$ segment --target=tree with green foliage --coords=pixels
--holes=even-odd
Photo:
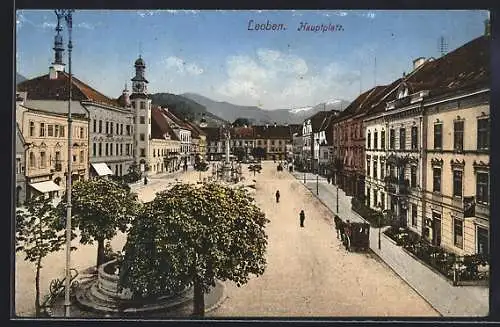
[[[88,180],[80,181],[74,184],[72,190],[72,218],[73,226],[79,229],[80,233],[80,243],[85,244],[93,244],[94,240],[98,242],[97,262],[97,266],[103,265],[104,257],[105,241],[110,240],[117,234],[117,230],[124,232],[127,230],[127,226],[136,214],[140,206],[135,193],[131,193],[130,188],[108,179],[104,178],[97,178]],[[64,200],[59,203],[58,210],[63,211],[66,207],[66,196],[64,196]]]
[[[42,260],[50,253],[59,251],[64,245],[66,240],[65,232],[61,223],[61,217],[52,204],[52,200],[41,196],[26,201],[25,207],[17,210],[16,215],[16,252],[22,252],[25,256],[25,260],[34,263],[36,267],[35,286],[35,312],[36,316],[40,316],[41,311],[40,296],[40,272],[42,268]],[[72,233],[72,238],[76,237],[76,234]]]
[[[266,155],[266,148],[260,147],[255,147],[253,148],[252,149],[252,154],[255,158],[259,158],[261,161]]]
[[[216,280],[230,280],[236,283],[238,287],[248,282],[250,275],[260,276],[264,271],[266,264],[265,253],[267,245],[267,237],[264,227],[269,221],[253,201],[252,197],[242,188],[236,189],[213,183],[198,186],[182,184],[159,193],[153,201],[144,206],[142,211],[134,221],[130,229],[124,251],[124,259],[120,271],[120,287],[130,289],[136,297],[160,296],[170,292],[174,292],[193,286],[194,290],[194,299],[193,316],[204,316],[204,294],[216,285]]]
[[[127,183],[133,183],[141,179],[142,175],[142,173],[138,164],[134,162],[134,163],[131,164],[128,169],[128,173],[123,176],[123,181]]]
[[[242,161],[246,156],[246,151],[244,147],[236,147],[232,149],[233,154],[236,156],[239,161]]]

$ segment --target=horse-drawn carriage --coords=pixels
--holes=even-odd
[[[367,223],[350,222],[349,220],[343,221],[340,217],[336,215],[334,219],[335,227],[337,231],[337,235],[342,241],[342,242],[348,251],[365,251],[369,249],[369,239],[370,225]]]

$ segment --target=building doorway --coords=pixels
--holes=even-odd
[[[441,244],[441,214],[434,212],[432,214],[433,219],[432,224],[432,244],[436,246],[440,246]]]

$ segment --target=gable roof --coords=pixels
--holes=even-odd
[[[161,107],[160,111],[161,110],[163,114],[175,124],[179,126],[181,128],[191,131],[191,128],[186,123],[176,116],[167,108]]]
[[[65,72],[58,72],[56,79],[50,79],[49,74],[43,75],[32,79],[26,80],[17,85],[17,90],[23,92],[27,92],[27,100],[54,100],[67,101],[69,97],[69,75]],[[73,75],[72,78],[72,100],[79,101],[90,101],[116,107],[124,108],[120,104],[118,100],[110,98],[106,96],[80,80]]]
[[[291,129],[287,126],[279,125],[276,126],[272,125],[267,126],[263,125],[256,125],[251,127],[254,129],[254,137],[261,139],[292,139]]]
[[[158,107],[155,106],[151,108],[151,116],[152,120],[151,127],[151,135],[152,139],[164,139],[164,134],[168,134],[171,140],[179,141],[179,139],[173,131],[170,126],[168,121],[164,115],[163,116],[162,110]]]

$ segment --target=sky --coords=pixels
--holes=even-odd
[[[121,94],[126,82],[131,89],[130,79],[135,75],[134,63],[140,54],[146,63],[146,77],[149,81],[148,89],[150,93],[163,92],[178,94],[189,92],[201,94],[214,100],[243,105],[255,105],[265,109],[289,109],[303,107],[337,99],[352,101],[361,93],[375,86],[388,84],[412,70],[412,60],[421,57],[440,57],[439,40],[443,35],[449,52],[482,35],[484,31],[484,21],[488,16],[488,11],[432,11],[280,10],[269,11],[169,10],[121,11],[107,10],[78,10],[73,13],[73,31],[72,74],[107,96],[115,98]],[[17,10],[16,15],[16,70],[28,79],[47,74],[54,57],[53,45],[57,19],[53,10]],[[63,24],[63,39],[67,50],[68,31]],[[269,26],[272,30],[258,30],[259,26]],[[63,62],[68,63],[66,50]]]

